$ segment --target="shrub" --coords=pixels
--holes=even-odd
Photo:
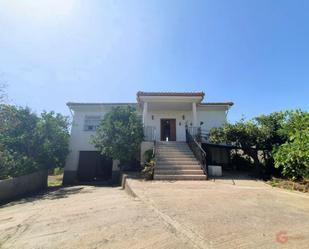
[[[148,180],[152,180],[153,178],[154,171],[155,161],[152,148],[149,150],[145,151],[144,156],[145,156],[145,160],[144,167],[142,171],[143,176]]]
[[[64,173],[64,169],[59,167],[56,167],[53,172],[54,175],[62,175]]]
[[[32,159],[26,156],[17,152],[12,152],[5,150],[0,152],[0,179],[3,179],[16,177],[32,173],[40,169],[40,165],[38,164]]]

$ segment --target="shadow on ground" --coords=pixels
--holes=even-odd
[[[252,172],[240,171],[228,171],[224,170],[222,176],[218,177],[219,176],[213,176],[209,177],[210,182],[211,181],[222,180],[229,180],[233,182],[234,185],[235,183],[234,181],[248,180],[255,181],[259,181],[259,179],[253,176]]]
[[[70,196],[83,193],[90,193],[94,190],[93,189],[88,187],[116,187],[118,186],[96,183],[92,184],[86,183],[85,184],[77,186],[65,186],[49,187],[45,190],[40,192],[27,195],[11,200],[1,203],[0,201],[0,209],[5,207],[12,206],[25,203],[32,202],[40,200],[54,200],[58,199],[67,198]]]

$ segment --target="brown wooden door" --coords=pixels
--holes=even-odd
[[[176,141],[176,119],[171,119],[170,122],[170,141]]]
[[[168,137],[168,141],[176,141],[176,119],[161,119],[161,141],[166,141],[166,140]]]

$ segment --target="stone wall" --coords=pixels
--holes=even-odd
[[[0,180],[0,203],[3,203],[18,197],[21,197],[27,194],[33,193],[47,188],[47,178],[48,174],[47,171],[40,171],[31,174],[18,177],[10,179],[2,180]]]

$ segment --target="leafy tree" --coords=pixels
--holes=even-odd
[[[36,152],[35,158],[38,163],[50,169],[58,167],[63,168],[65,164],[66,157],[69,152],[69,133],[68,129],[69,125],[69,121],[68,118],[60,114],[56,114],[53,112],[42,112],[41,116],[36,125],[34,133],[34,144],[40,147]]]
[[[254,161],[256,165],[259,163],[257,146],[259,142],[259,139],[261,135],[260,131],[254,122],[250,121],[244,121],[243,119],[233,124],[226,124],[225,126],[218,128],[211,129],[209,138],[211,142],[218,143],[231,143],[236,146],[242,148],[245,154],[249,155]]]
[[[92,137],[92,142],[95,146],[95,147],[101,151],[101,153],[109,157],[120,160],[121,164],[130,163],[137,158],[141,142],[143,141],[143,128],[142,123],[140,119],[137,115],[135,109],[129,106],[124,107],[116,107],[110,112],[106,114],[104,118],[96,132],[96,135]]]
[[[224,127],[211,130],[210,135],[210,141],[217,143],[224,142],[231,143],[241,148],[245,154],[251,157],[256,165],[262,165],[258,152],[262,150],[264,157],[263,164],[268,167],[263,168],[264,173],[273,173],[274,166],[280,169],[284,175],[288,176],[294,179],[299,179],[303,176],[308,174],[308,162],[309,152],[308,145],[309,130],[308,112],[297,111],[275,112],[268,115],[262,115],[249,121],[241,120],[233,124],[226,124]]]
[[[283,175],[287,176],[293,180],[298,180],[304,178],[309,177],[309,113],[296,110],[296,111],[288,113],[288,120],[284,126],[280,129],[280,133],[284,136],[288,136],[288,140],[284,143],[276,148],[274,148],[274,153],[275,167],[283,167]]]
[[[7,85],[3,83],[0,83],[0,105],[2,102],[3,104],[6,98],[7,97],[6,92],[5,90]]]
[[[11,177],[22,175],[28,173],[44,168],[63,167],[68,150],[69,133],[68,129],[69,123],[67,118],[59,114],[43,112],[39,117],[28,108],[19,107],[7,105],[0,105],[0,178]]]
[[[271,152],[275,146],[277,146],[283,143],[287,140],[287,136],[286,136],[280,132],[280,131],[285,123],[287,118],[288,112],[274,112],[268,115],[261,115],[255,118],[254,119],[258,128],[260,131],[260,138],[258,139],[258,143],[257,147],[262,150],[269,152]]]
[[[37,150],[34,145],[34,131],[39,118],[28,108],[17,107],[9,105],[0,105],[0,125],[2,130],[0,136],[0,143],[8,149],[8,150],[17,151],[20,153],[27,155],[31,157],[35,155],[35,151],[33,149]]]

